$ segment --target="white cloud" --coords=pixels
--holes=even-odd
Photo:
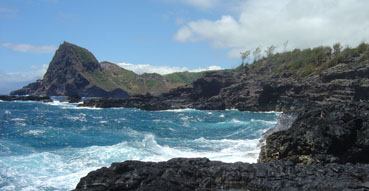
[[[2,72],[0,75],[0,81],[3,82],[24,82],[33,81],[39,79],[41,79],[46,72],[47,71],[48,65],[45,64],[41,66],[31,66],[32,71],[26,72],[10,72],[6,73]]]
[[[206,68],[190,69],[186,67],[182,67],[162,66],[156,66],[145,64],[134,65],[129,63],[122,62],[120,63],[115,63],[119,66],[128,70],[130,70],[138,74],[147,73],[158,73],[163,75],[172,73],[177,72],[182,72],[186,71],[193,72],[197,72],[213,70],[219,70],[224,69],[218,66],[210,66]]]
[[[198,20],[189,22],[180,28],[174,36],[175,41],[184,42],[209,41],[214,48],[226,48],[230,49],[228,56],[233,57],[239,57],[239,52],[243,50],[252,50],[259,46],[263,48],[272,45],[276,45],[279,51],[283,49],[282,46],[283,42],[289,40],[288,49],[313,47],[323,45],[331,45],[339,41],[344,45],[356,46],[359,43],[369,37],[369,1],[361,0],[327,0],[323,1],[317,0],[249,0],[237,5],[242,9],[237,17],[226,15],[217,20]]]
[[[41,45],[23,44],[18,44],[6,42],[2,43],[0,43],[0,46],[2,46],[12,50],[13,51],[19,52],[38,53],[54,53],[57,49],[59,47],[52,45]]]

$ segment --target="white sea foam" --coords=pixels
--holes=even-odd
[[[199,110],[188,108],[184,109],[172,109],[160,111],[163,112],[186,112],[197,111]]]
[[[209,140],[204,138],[200,138],[195,140],[190,140],[191,143],[199,145],[203,147],[211,147],[214,149],[210,151],[195,150],[188,147],[180,147],[176,148],[158,144],[153,134],[146,134],[143,140],[132,142],[124,142],[109,146],[92,146],[84,148],[68,148],[52,152],[44,152],[27,155],[3,157],[0,158],[0,174],[4,177],[0,180],[0,184],[6,185],[2,190],[49,190],[46,188],[54,188],[58,190],[70,190],[74,188],[81,177],[85,176],[89,172],[97,169],[103,166],[108,166],[113,162],[119,162],[127,160],[156,161],[165,161],[177,157],[207,157],[212,160],[217,160],[225,162],[256,162],[258,154],[260,150],[257,146],[258,139],[248,140],[230,140],[226,139],[218,140]]]
[[[75,121],[87,122],[86,115],[87,114],[81,113],[75,116],[68,116],[70,115],[65,116],[65,118],[70,120]]]
[[[73,109],[88,110],[101,110],[104,108],[90,107],[80,107],[74,106],[76,107],[66,108],[62,108],[65,109]]]
[[[85,109],[96,110],[100,110],[103,108],[87,107],[77,107],[78,104],[81,104],[79,103],[75,103],[61,102],[57,100],[52,101],[54,102],[48,102],[44,104],[55,106],[61,107],[59,108],[64,109],[83,109],[81,110]]]
[[[25,132],[24,135],[32,135],[36,136],[44,133],[46,131],[42,130],[32,130]]]
[[[250,121],[241,121],[237,119],[232,119],[228,121],[219,122],[219,124],[233,124],[242,125],[246,125],[250,123]]]
[[[259,122],[266,125],[276,125],[277,123],[277,121],[273,121],[261,120],[251,119],[251,122]]]
[[[7,115],[11,115],[11,112],[9,110],[5,110],[4,113]]]
[[[14,118],[10,120],[14,121],[25,121],[25,119],[21,118]]]

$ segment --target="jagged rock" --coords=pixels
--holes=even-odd
[[[79,103],[81,101],[81,97],[78,95],[70,95],[72,96],[68,96],[66,101],[69,103]]]
[[[265,146],[263,147],[259,156],[259,162],[278,161],[292,161],[298,163],[369,163],[369,121],[369,103],[360,103],[338,104],[312,109],[302,112],[289,129],[282,131],[276,132],[267,137]]]
[[[104,167],[95,171],[90,172],[86,177],[82,178],[76,187],[75,191],[104,191],[108,190],[143,191],[184,191],[233,190],[251,190],[255,191],[270,190],[296,191],[313,190],[359,190],[363,191],[369,189],[369,164],[338,164],[318,165],[314,164],[310,165],[295,165],[289,162],[272,162],[259,164],[237,163],[225,163],[214,161],[210,161],[206,158],[188,159],[178,158],[163,162],[156,163],[152,162],[129,161],[118,163],[114,163],[108,168]]]

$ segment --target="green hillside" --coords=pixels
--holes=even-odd
[[[194,81],[203,76],[203,72],[194,73],[192,72],[179,72],[171,74],[166,75],[162,75],[155,73],[146,73],[139,75],[129,70],[127,70],[109,62],[101,62],[102,72],[96,72],[92,74],[93,78],[91,80],[93,81],[101,87],[111,90],[116,88],[120,88],[127,92],[131,95],[138,94],[145,94],[149,93],[153,95],[157,95],[162,93],[167,92],[171,89],[188,84]]]

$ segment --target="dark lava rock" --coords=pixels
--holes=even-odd
[[[77,103],[81,102],[81,97],[78,95],[70,95],[72,96],[68,96],[66,101],[69,103]]]
[[[173,191],[188,191],[231,190],[235,191],[240,190],[266,191],[273,190],[299,191],[310,190],[369,190],[369,164],[334,164],[320,165],[316,164],[306,165],[295,165],[290,162],[273,162],[257,164],[239,163],[225,163],[214,161],[210,161],[205,158],[189,159],[178,158],[163,162],[156,163],[152,162],[128,161],[120,163],[114,163],[108,168],[104,167],[95,171],[91,172],[85,177],[81,179],[74,191]]]
[[[259,156],[259,162],[278,161],[292,161],[298,163],[369,163],[369,103],[358,102],[360,103],[337,104],[319,108],[312,109],[302,112],[289,129],[277,132],[267,137],[266,146],[263,147]]]
[[[48,102],[52,102],[51,98],[47,96],[0,96],[0,100],[5,101],[39,101]]]

